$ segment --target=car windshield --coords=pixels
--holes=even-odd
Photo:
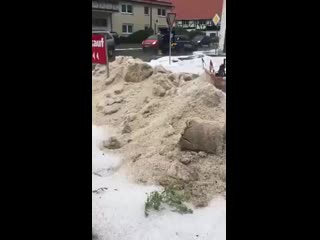
[[[147,38],[149,40],[158,40],[158,36],[156,35],[152,35]]]
[[[190,39],[186,36],[182,35],[177,35],[176,38],[176,40],[180,41],[178,40],[184,41],[182,40],[186,40]]]
[[[194,39],[195,40],[201,40],[205,37],[201,35],[197,35],[199,36],[195,36]]]

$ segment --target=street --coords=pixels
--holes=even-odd
[[[115,56],[131,56],[134,58],[139,58],[143,60],[144,61],[149,62],[152,60],[154,60],[168,55],[157,54],[154,52],[143,52],[143,51],[140,44],[121,44],[116,47],[115,54]],[[197,52],[200,52],[208,56],[216,56],[214,49],[207,47],[202,47],[204,48],[199,48]],[[194,52],[190,51],[185,52],[187,51],[177,53],[173,50],[172,55],[173,56],[190,56],[194,55]]]

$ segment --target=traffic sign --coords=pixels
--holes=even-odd
[[[105,37],[101,34],[92,34],[92,63],[97,64],[106,64],[108,63],[107,50],[107,46]]]
[[[172,28],[173,25],[175,21],[176,17],[176,13],[168,13],[167,16],[167,23],[170,29],[171,28]]]
[[[218,14],[216,14],[213,18],[212,20],[215,26],[218,26],[216,25],[220,22],[220,18]]]

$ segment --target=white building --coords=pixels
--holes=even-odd
[[[172,6],[171,0],[92,0],[92,28],[98,28],[116,32],[121,36],[126,36],[136,31],[151,28],[157,31],[158,33],[159,29],[167,27],[166,17],[167,13],[171,10]]]

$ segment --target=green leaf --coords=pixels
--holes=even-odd
[[[147,217],[149,214],[149,210],[152,209],[158,211],[159,211],[162,203],[164,203],[174,209],[171,211],[182,213],[180,214],[193,213],[192,209],[189,209],[183,202],[186,198],[183,193],[178,191],[171,186],[167,187],[165,190],[160,193],[156,191],[150,193],[145,204],[145,216]]]

